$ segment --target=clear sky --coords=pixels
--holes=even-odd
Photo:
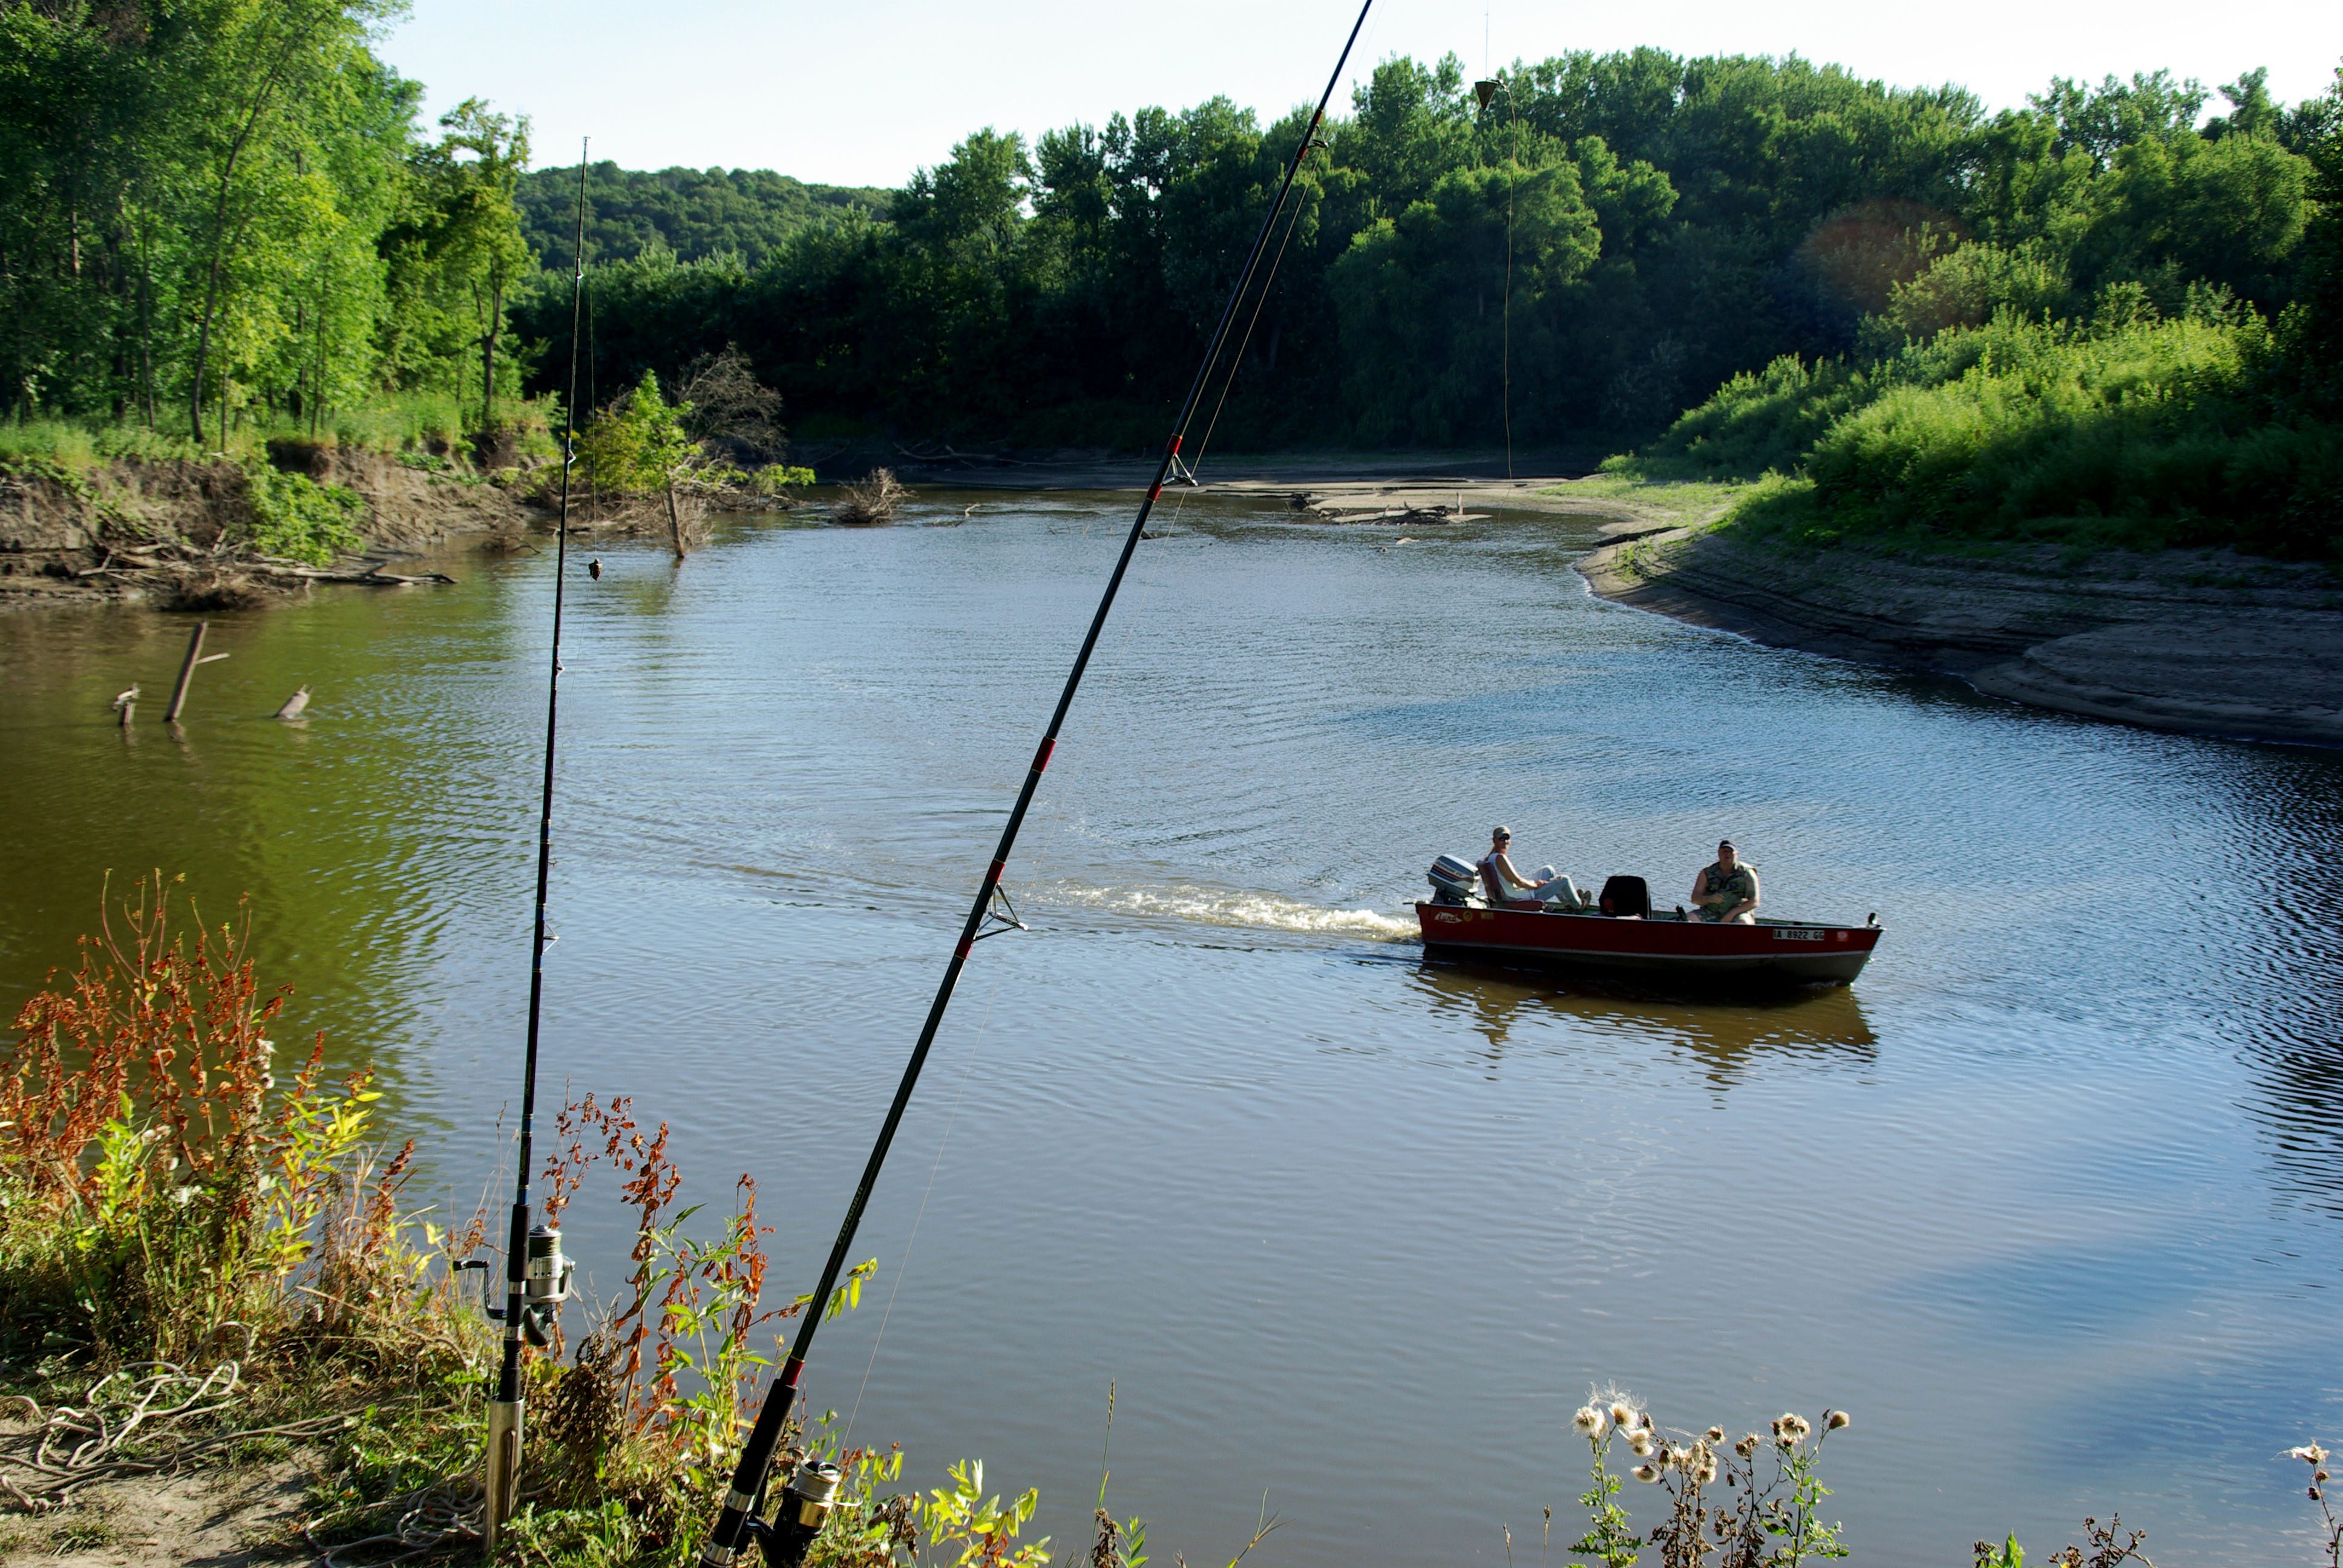
[[[1182,0],[1175,4],[1061,0],[413,0],[413,12],[383,42],[387,59],[427,85],[432,115],[470,94],[534,117],[538,164],[568,162],[580,135],[592,135],[594,155],[629,166],[765,166],[817,182],[894,186],[979,126],[1036,132],[1152,103],[1178,108],[1221,92],[1269,116],[1317,94],[1356,10],[1356,0]],[[2261,65],[2285,103],[2323,91],[2343,53],[2343,0],[2134,0],[2127,4],[1984,0],[1948,5],[1892,0],[1664,0],[1657,5],[1491,0],[1485,13],[1489,57],[1536,59],[1574,48],[1616,49],[1649,43],[1680,53],[1795,53],[1903,85],[1957,81],[1996,107],[2015,105],[2054,75],[2099,76],[2166,67],[2215,85]],[[1476,73],[1483,62],[1484,7],[1479,1],[1377,0],[1349,75],[1394,53],[1431,59],[1453,49]]]

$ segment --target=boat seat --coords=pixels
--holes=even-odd
[[[1651,910],[1648,887],[1644,878],[1615,874],[1606,879],[1599,898],[1599,907],[1604,914],[1619,918],[1649,918]]]

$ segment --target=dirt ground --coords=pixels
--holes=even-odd
[[[1595,592],[1607,598],[1782,645],[1866,662],[1956,675],[1982,691],[2046,709],[2170,730],[2291,744],[2343,747],[2343,587],[2328,569],[2198,549],[2143,556],[2112,551],[2077,562],[2053,546],[2011,548],[1980,555],[1898,555],[1845,547],[1821,552],[1749,545],[1724,531],[1695,527],[1624,534],[1578,565]]]
[[[315,1556],[305,1548],[299,1535],[308,1473],[297,1459],[261,1465],[144,1478],[92,1487],[80,1495],[79,1506],[52,1515],[0,1518],[0,1561],[63,1568],[226,1568]]]

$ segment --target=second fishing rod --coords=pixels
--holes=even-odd
[[[1177,415],[1153,478],[1129,531],[980,886],[816,1287],[805,1301],[793,1344],[775,1377],[736,1466],[723,1508],[699,1556],[703,1568],[728,1568],[752,1538],[762,1547],[770,1568],[797,1568],[828,1516],[840,1479],[835,1466],[808,1462],[786,1480],[778,1513],[769,1520],[763,1513],[769,1471],[793,1408],[804,1367],[879,1177],[974,944],[980,938],[1025,819],[1155,504],[1160,498],[1274,227],[1317,136],[1374,0],[1364,0],[1239,272]]]

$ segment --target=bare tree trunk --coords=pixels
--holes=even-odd
[[[671,538],[676,557],[679,561],[686,558],[688,552],[676,497],[672,473],[667,476],[665,489],[667,509],[670,524]]]

